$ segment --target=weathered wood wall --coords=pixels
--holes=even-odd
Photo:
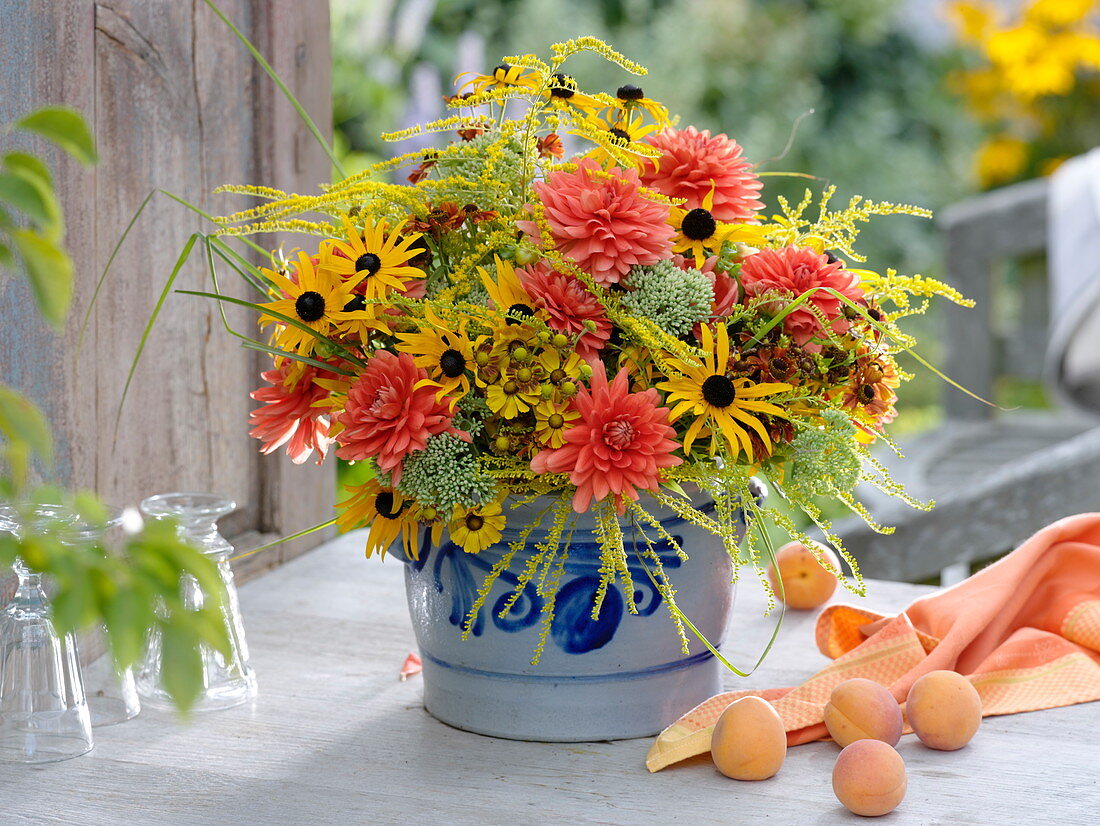
[[[237,500],[242,509],[223,524],[226,532],[254,545],[259,536],[287,535],[331,516],[334,487],[332,467],[293,466],[283,457],[261,457],[247,433],[248,391],[259,383],[260,358],[225,335],[214,302],[188,296],[170,295],[133,380],[116,439],[113,428],[128,367],[159,293],[190,233],[210,226],[163,195],[154,197],[116,260],[78,351],[77,334],[97,279],[127,222],[150,191],[164,188],[216,214],[239,208],[242,199],[209,194],[222,182],[263,183],[295,191],[310,191],[329,177],[328,160],[268,78],[202,0],[4,0],[0,5],[0,124],[42,105],[63,103],[79,109],[93,126],[102,161],[89,171],[54,152],[45,152],[57,172],[59,192],[68,222],[67,242],[77,268],[76,300],[67,330],[58,337],[38,320],[21,279],[0,282],[0,368],[5,380],[30,395],[51,416],[58,442],[58,479],[67,485],[95,489],[109,502],[131,505],[150,493],[184,489],[221,491]],[[326,0],[219,0],[219,5],[265,55],[323,129],[332,122],[328,6]],[[316,544],[316,536],[246,560],[238,573],[247,576]],[[177,279],[177,287],[203,289],[210,286],[199,254]],[[232,323],[247,331],[254,322],[247,312],[226,308]]]

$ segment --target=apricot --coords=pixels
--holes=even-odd
[[[782,720],[770,703],[758,697],[748,696],[737,700],[725,709],[716,724],[712,736],[711,751],[713,761],[720,772],[731,778],[741,780],[762,780],[774,776],[783,764],[786,753],[786,734]]]
[[[924,675],[914,682],[908,694],[906,705],[906,715],[910,725],[922,743],[931,748],[941,750],[956,750],[966,745],[978,730],[983,715],[980,696],[970,681],[956,671],[938,670]]]
[[[776,553],[775,562],[769,569],[769,578],[776,593],[780,594],[779,581],[783,584],[783,599],[786,605],[794,609],[803,610],[816,608],[825,603],[833,594],[837,585],[837,577],[823,567],[810,549],[801,542],[795,541],[785,545]],[[817,551],[839,570],[841,565],[834,552],[825,546],[815,543]]]
[[[851,743],[840,752],[833,769],[832,782],[834,792],[838,800],[853,813],[863,816],[880,816],[893,811],[901,802],[906,792],[907,778],[903,759],[893,747],[879,740],[865,739]]]
[[[884,742],[891,746],[896,745],[900,739],[903,725],[900,707],[894,697],[884,686],[866,678],[855,678],[846,681],[835,687],[824,710],[824,721],[831,736],[842,748],[861,739],[872,739]]]

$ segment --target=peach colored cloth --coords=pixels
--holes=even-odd
[[[784,720],[789,746],[827,738],[822,711],[835,685],[854,677],[871,678],[888,687],[901,703],[915,680],[931,670],[950,669],[966,675],[981,695],[985,717],[1100,700],[1100,512],[1064,518],[1036,533],[1012,553],[955,586],[918,600],[896,617],[885,617],[848,605],[832,605],[820,613],[816,628],[816,645],[835,661],[796,688],[727,692],[711,698],[684,715],[658,736],[646,759],[651,772],[709,750],[712,728],[722,711],[737,698],[752,694],[770,701]]]

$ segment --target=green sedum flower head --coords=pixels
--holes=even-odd
[[[469,444],[450,434],[439,434],[429,438],[423,450],[413,454],[406,459],[398,489],[404,494],[417,500],[421,505],[434,507],[441,512],[448,513],[457,505],[471,507],[491,500],[495,494],[495,481],[481,469]]]
[[[825,409],[821,415],[825,422],[824,428],[802,428],[792,443],[792,462],[788,484],[789,489],[801,495],[827,495],[846,494],[854,489],[859,480],[861,468],[861,461],[855,438],[856,428],[844,412],[833,409]]]
[[[680,337],[689,332],[695,324],[709,318],[714,298],[713,286],[707,277],[696,269],[682,270],[670,260],[662,260],[656,264],[648,266],[635,266],[630,272],[625,284],[633,290],[623,295],[622,303],[630,312],[647,317],[672,336]]]

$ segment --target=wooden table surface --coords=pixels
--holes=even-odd
[[[829,783],[837,746],[823,741],[793,748],[775,779],[747,784],[723,778],[705,756],[651,775],[643,767],[649,739],[581,744],[518,743],[461,732],[437,722],[421,708],[420,677],[401,683],[396,674],[414,642],[404,598],[402,569],[396,560],[364,562],[361,539],[352,534],[330,543],[241,588],[241,604],[261,694],[252,706],[197,716],[189,726],[152,710],[123,725],[97,730],[97,746],[88,756],[47,766],[0,765],[0,824],[217,824],[492,823],[591,822],[625,824],[774,822],[823,824],[862,821],[837,804]],[[898,747],[908,766],[909,788],[904,804],[883,822],[901,824],[1072,824],[1096,822],[1100,804],[1100,705],[1089,704],[985,720],[973,743],[953,754],[927,750],[910,735]],[[728,677],[729,688],[794,685],[827,663],[812,644],[813,614],[788,614],[772,654],[751,678]],[[758,654],[776,620],[762,617],[763,595],[747,569],[740,584],[725,653],[745,665]],[[929,588],[872,581],[866,607],[892,613]]]

